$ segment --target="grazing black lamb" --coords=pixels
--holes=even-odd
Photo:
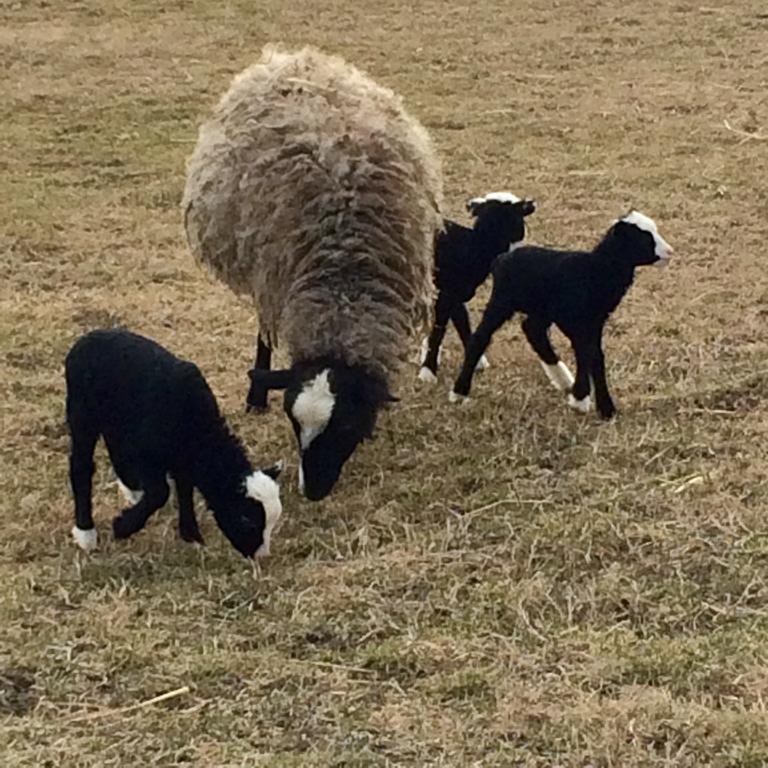
[[[430,384],[436,381],[441,346],[449,320],[454,324],[465,350],[471,336],[470,320],[466,305],[489,275],[495,258],[514,244],[522,242],[525,236],[524,218],[535,211],[535,201],[523,200],[508,192],[492,192],[484,196],[469,199],[467,209],[475,219],[473,227],[467,227],[450,220],[445,221],[444,228],[437,236],[435,242],[435,282],[438,292],[435,306],[433,327],[422,348],[422,357],[419,379]],[[483,354],[478,361],[478,370],[484,370],[489,364]]]
[[[216,399],[198,367],[176,357],[155,342],[123,329],[93,331],[80,338],[72,347],[65,360],[67,390],[66,411],[71,440],[70,459],[70,478],[75,501],[74,541],[84,550],[93,550],[98,543],[92,515],[93,452],[98,438],[103,436],[121,488],[132,504],[113,520],[114,537],[122,540],[141,530],[151,515],[166,503],[169,493],[167,475],[175,481],[179,508],[179,530],[182,540],[202,542],[193,507],[193,488],[197,486],[213,512],[216,522],[235,548],[247,558],[269,553],[271,533],[282,512],[277,481],[281,465],[254,472],[241,443],[230,431],[217,406]]]
[[[467,348],[463,364],[450,395],[452,403],[468,396],[475,367],[497,329],[519,311],[527,316],[522,325],[526,337],[539,357],[546,373],[556,387],[569,393],[569,405],[582,413],[590,409],[590,379],[593,383],[598,413],[605,418],[611,418],[616,411],[608,390],[602,346],[602,332],[607,318],[618,305],[633,281],[636,267],[650,264],[665,265],[674,250],[661,236],[654,221],[635,210],[616,221],[592,251],[569,251],[530,246],[517,247],[497,259],[493,268],[493,290],[482,319]],[[575,382],[567,367],[557,356],[549,341],[549,326],[556,324],[572,343],[577,367]]]

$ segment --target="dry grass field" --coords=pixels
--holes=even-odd
[[[39,766],[763,766],[768,764],[768,276],[768,8],[763,0],[701,4],[703,0],[477,0],[470,2],[215,0],[0,0],[0,415],[0,766]],[[549,385],[515,322],[499,333],[468,407],[450,407],[446,395],[458,362],[458,340],[450,331],[438,388],[417,387],[414,365],[397,384],[402,401],[382,419],[376,440],[359,450],[330,500],[312,505],[297,495],[294,441],[276,398],[269,416],[246,416],[242,409],[255,333],[254,313],[195,267],[182,239],[178,203],[197,125],[234,74],[254,60],[264,42],[313,43],[346,57],[398,92],[432,131],[445,162],[447,213],[462,218],[466,196],[505,187],[538,200],[529,239],[548,244],[589,246],[630,204],[654,216],[677,253],[669,270],[643,270],[606,331],[606,353],[620,416],[612,423],[575,415]],[[100,448],[94,502],[103,546],[89,558],[72,545],[62,358],[77,335],[113,323],[145,333],[199,364],[256,462],[286,457],[285,523],[259,573],[247,566],[203,513],[204,549],[177,540],[174,514],[164,509],[130,542],[114,544],[107,526],[119,507],[114,478]]]

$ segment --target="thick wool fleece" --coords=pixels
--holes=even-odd
[[[432,293],[432,245],[441,224],[442,181],[439,163],[427,132],[403,108],[400,98],[339,58],[308,48],[291,54],[270,46],[264,49],[261,60],[237,76],[207,122],[201,127],[197,146],[189,162],[183,205],[186,235],[194,256],[237,293],[254,298],[261,332],[272,345],[283,344],[294,362],[328,356],[363,366],[388,378],[409,348],[407,338],[427,319]]]

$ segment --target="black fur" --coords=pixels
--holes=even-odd
[[[270,389],[284,389],[284,409],[292,424],[299,448],[303,482],[303,494],[310,500],[320,500],[330,493],[338,479],[344,465],[359,444],[372,437],[379,410],[387,404],[397,400],[389,393],[387,382],[360,366],[352,366],[332,358],[296,362],[290,369],[279,371],[251,370],[250,374],[252,385],[265,393]],[[314,438],[307,449],[301,447],[301,427],[294,417],[292,410],[297,398],[306,384],[327,368],[329,384],[335,399],[331,417],[325,429]]]
[[[75,500],[76,526],[82,530],[93,529],[91,494],[94,448],[99,436],[103,436],[116,474],[127,488],[143,491],[143,498],[113,520],[115,538],[125,538],[142,529],[149,517],[167,501],[169,491],[166,477],[168,473],[176,483],[179,506],[179,531],[183,540],[202,542],[193,508],[193,487],[200,489],[219,526],[236,549],[250,558],[263,543],[266,513],[261,503],[245,495],[245,478],[254,471],[243,448],[220,414],[214,395],[196,365],[178,358],[151,340],[124,330],[96,330],[80,338],[68,353],[65,364],[67,388],[67,419],[71,436],[70,477]]]
[[[618,220],[592,251],[569,251],[530,246],[518,248],[499,257],[493,268],[493,290],[482,319],[467,348],[463,364],[452,391],[462,397],[469,394],[475,366],[497,329],[517,312],[525,314],[523,329],[530,344],[542,360],[550,366],[560,362],[550,343],[547,332],[554,322],[572,343],[578,368],[571,395],[582,401],[590,392],[590,379],[594,385],[597,410],[603,418],[611,418],[616,410],[608,390],[602,346],[602,334],[606,320],[617,306],[633,282],[636,267],[658,262],[653,235],[631,224]]]
[[[475,218],[474,226],[470,228],[446,219],[444,230],[438,234],[435,244],[435,284],[438,290],[433,327],[428,338],[427,349],[421,365],[436,375],[439,363],[439,351],[449,320],[453,322],[465,349],[471,336],[469,316],[465,304],[472,299],[480,285],[487,279],[496,257],[509,249],[511,244],[523,241],[525,237],[525,225],[524,218],[535,211],[535,203],[527,199],[516,203],[487,200],[481,203],[470,201],[468,208]]]

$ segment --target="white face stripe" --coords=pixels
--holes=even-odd
[[[268,555],[270,551],[271,535],[282,513],[282,506],[279,493],[279,486],[277,482],[263,472],[256,471],[246,478],[246,495],[252,499],[261,503],[265,511],[265,527],[263,535],[263,543],[256,552],[254,556]]]
[[[314,439],[326,428],[330,420],[335,402],[335,397],[330,388],[329,377],[330,369],[325,369],[311,380],[304,384],[302,391],[297,397],[292,408],[292,414],[300,426],[300,443],[302,450],[306,450]]]
[[[495,201],[505,203],[517,203],[521,202],[521,199],[512,193],[507,191],[499,191],[497,192],[490,192],[483,196],[473,198],[469,200],[469,205],[480,205],[486,202]]]
[[[631,224],[652,235],[655,245],[655,255],[660,259],[668,259],[674,251],[672,247],[662,238],[658,231],[656,223],[649,217],[637,211],[633,210],[620,221]]]

